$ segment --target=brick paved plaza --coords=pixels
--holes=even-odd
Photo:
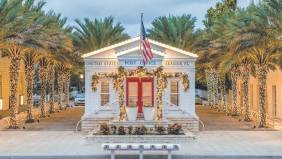
[[[282,135],[281,131],[272,131],[270,128],[269,131],[261,131],[258,129],[253,129],[252,124],[248,123],[239,122],[234,118],[225,116],[223,113],[219,113],[209,108],[198,107],[197,112],[206,126],[205,130],[196,133],[196,139],[184,144],[181,144],[181,149],[179,152],[175,153],[176,157],[183,158],[186,156],[203,156],[218,156],[216,157],[225,156],[282,156]],[[85,156],[99,156],[103,158],[107,153],[103,151],[100,144],[87,144],[84,138],[86,135],[81,132],[75,132],[75,127],[80,118],[83,113],[83,107],[77,107],[75,108],[70,108],[67,110],[60,113],[56,113],[38,123],[25,125],[25,129],[0,131],[0,156]]]

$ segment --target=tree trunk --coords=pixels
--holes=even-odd
[[[45,58],[44,60],[42,60],[40,65],[39,68],[39,75],[41,87],[39,88],[41,88],[40,93],[40,106],[41,112],[40,116],[41,118],[45,118],[46,116],[46,91],[48,75],[48,71],[47,62]]]
[[[243,67],[242,71],[243,87],[243,106],[245,111],[244,114],[244,121],[251,121],[250,113],[249,96],[249,83],[250,73],[248,67],[250,65],[246,65],[244,66]]]
[[[225,112],[226,112],[227,107],[226,109],[225,98],[225,76],[223,75],[224,76],[220,76],[219,79],[220,93],[220,106],[221,104],[220,108]]]
[[[214,68],[213,70],[212,76],[213,90],[213,102],[214,100],[213,104],[214,108],[218,109],[218,87],[219,89],[218,80],[218,74],[216,70]]]
[[[10,119],[9,124],[10,122],[9,128],[14,129],[18,128],[17,120],[18,104],[17,106],[18,92],[18,86],[19,80],[18,82],[19,76],[20,59],[21,49],[16,46],[12,46],[10,47],[12,48],[8,49],[9,53],[10,63],[9,71],[10,83],[10,87],[9,106],[9,111]]]
[[[207,93],[208,97],[208,102],[209,106],[212,106],[212,88],[211,79],[210,75],[211,75],[210,71],[207,70],[206,73],[206,79],[207,85],[208,95]]]
[[[28,61],[25,61],[25,76],[26,84],[27,102],[27,114],[26,123],[33,123],[34,121],[33,114],[32,116],[33,102],[33,90],[35,70],[34,69],[34,64],[33,59],[25,59]]]
[[[65,78],[64,76],[64,92],[65,96],[64,101],[66,107],[69,107],[69,91],[70,77],[70,71],[66,71],[64,74]]]
[[[54,113],[55,111],[55,105],[54,107],[55,102],[54,98],[55,90],[55,72],[54,67],[52,64],[49,68],[49,80],[50,94],[49,109],[49,113]]]
[[[62,98],[63,90],[63,77],[62,73],[64,72],[60,71],[59,70],[58,77],[58,104],[59,110],[63,110]]]
[[[267,70],[265,66],[259,66],[258,69],[258,74],[257,72],[258,77],[259,93],[259,99],[260,119],[259,127],[265,127],[267,126],[266,121],[266,82],[267,74]]]
[[[238,70],[239,69],[235,68],[231,70],[233,71],[231,73],[232,83],[232,91],[233,95],[232,100],[232,115],[237,116],[239,115],[237,97],[238,99],[238,86],[237,88],[238,76],[239,76],[238,74]]]

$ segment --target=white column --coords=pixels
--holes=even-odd
[[[95,93],[92,89],[92,84],[91,86],[92,80],[92,75],[94,74],[93,70],[87,69],[86,67],[85,76],[85,114],[86,116],[92,113],[98,108],[100,100],[99,91],[100,93],[100,82],[98,83],[97,88],[98,88],[96,92]]]
[[[190,86],[187,92],[185,92],[183,87],[182,80],[180,80],[180,86],[179,90],[180,94],[180,103],[181,109],[182,109],[188,112],[193,115],[195,114],[195,71],[194,69],[190,69],[186,72],[188,75],[188,77],[190,82]]]

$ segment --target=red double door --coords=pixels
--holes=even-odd
[[[143,106],[150,107],[150,106],[153,107],[154,105],[154,81],[152,77],[128,77],[126,83],[126,105],[129,107],[138,107],[138,115],[142,115],[143,113]]]

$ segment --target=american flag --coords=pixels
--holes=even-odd
[[[141,30],[140,43],[141,51],[142,49],[143,59],[144,65],[146,65],[153,57],[153,53],[152,53],[150,45],[148,39],[147,41],[147,36],[145,28],[143,22],[143,14],[141,14]]]

